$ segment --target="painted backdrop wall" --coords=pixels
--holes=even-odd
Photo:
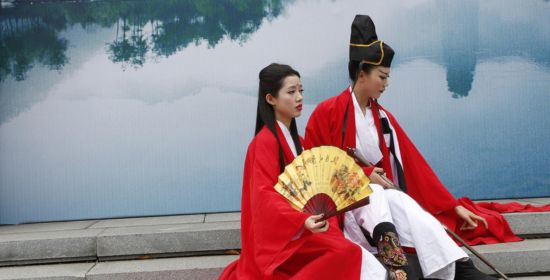
[[[395,115],[454,195],[479,198],[550,196],[550,112],[550,3],[544,0],[384,1],[275,0],[271,1],[172,1],[119,1],[22,3],[4,4],[0,16],[0,223],[7,223],[227,211],[239,211],[243,161],[247,145],[253,136],[259,70],[271,62],[289,63],[301,72],[305,89],[304,115],[298,121],[302,133],[310,113],[318,102],[338,93],[348,85],[346,68],[350,25],[355,13],[371,14],[376,24],[379,36],[396,50],[389,88],[380,101]]]

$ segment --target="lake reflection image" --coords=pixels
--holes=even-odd
[[[287,63],[300,71],[305,89],[305,107],[297,125],[302,134],[309,115],[317,103],[340,92],[348,85],[347,68],[349,30],[354,14],[370,14],[376,23],[378,36],[396,49],[389,87],[379,101],[393,113],[453,195],[487,198],[550,196],[549,148],[547,143],[550,138],[550,56],[550,4],[546,1],[385,1],[207,1],[155,1],[29,2],[17,1],[0,11],[0,223],[7,223],[214,212],[239,210],[243,162],[247,146],[254,133],[258,71],[271,62]]]

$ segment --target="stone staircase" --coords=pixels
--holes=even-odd
[[[240,248],[240,213],[235,213],[206,214],[120,219],[59,222],[0,226],[0,279],[183,279],[216,279],[226,265],[237,258],[234,249]],[[504,215],[516,233],[526,238],[523,242],[475,246],[481,252],[503,272],[517,279],[550,279],[550,213],[515,213]],[[550,203],[550,197],[516,200],[525,203]],[[492,272],[474,257],[475,262],[484,272]]]

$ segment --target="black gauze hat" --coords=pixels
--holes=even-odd
[[[390,67],[394,55],[394,51],[391,47],[380,40],[378,40],[374,24],[371,18],[366,15],[356,15],[351,26],[350,47],[350,61],[357,61],[374,65]]]

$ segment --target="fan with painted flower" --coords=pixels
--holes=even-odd
[[[279,176],[275,189],[288,200],[293,208],[314,215],[324,213],[323,220],[335,215],[369,204],[369,196],[372,192],[368,178],[357,164],[354,159],[338,148],[330,146],[323,146],[303,151],[292,163],[286,166],[284,172]]]

